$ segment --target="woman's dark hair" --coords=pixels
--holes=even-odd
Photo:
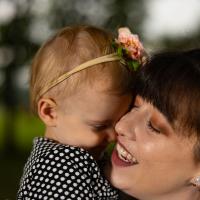
[[[152,103],[160,112],[164,114],[173,128],[182,128],[183,132],[189,136],[196,134],[197,137],[198,149],[198,160],[200,160],[200,49],[195,49],[188,51],[170,52],[160,53],[153,56],[145,65],[138,74],[136,82],[136,92],[141,96],[148,102]]]

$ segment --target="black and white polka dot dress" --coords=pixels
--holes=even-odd
[[[24,168],[24,173],[21,179],[20,188],[16,199],[31,200],[41,199],[44,200],[75,200],[114,200],[118,199],[118,193],[101,174],[98,166],[96,162],[93,158],[88,152],[81,148],[65,145],[59,144],[52,140],[45,138],[35,138],[33,149],[29,158]]]

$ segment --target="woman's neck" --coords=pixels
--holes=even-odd
[[[159,196],[155,196],[151,198],[139,199],[137,200],[200,200],[200,191],[196,188],[192,186],[190,186],[183,191],[177,191],[173,193],[164,194]]]

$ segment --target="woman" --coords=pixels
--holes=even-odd
[[[155,56],[145,65],[139,73],[136,85],[137,94],[134,105],[131,111],[124,116],[116,125],[116,130],[118,134],[116,147],[112,155],[112,166],[110,172],[110,180],[115,187],[136,198],[142,200],[195,200],[200,199],[200,50],[195,50],[184,52],[163,53]]]

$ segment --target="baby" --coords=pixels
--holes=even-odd
[[[32,108],[46,126],[44,136],[35,139],[32,151],[25,167],[18,194],[18,199],[69,199],[96,199],[118,199],[117,191],[112,187],[102,174],[97,163],[108,142],[115,141],[116,136],[114,128],[117,121],[127,112],[132,101],[133,74],[124,63],[119,54],[116,54],[116,49],[112,46],[113,39],[112,35],[101,29],[90,26],[77,26],[73,27],[66,27],[61,30],[41,47],[34,58],[32,66],[30,91]]]

